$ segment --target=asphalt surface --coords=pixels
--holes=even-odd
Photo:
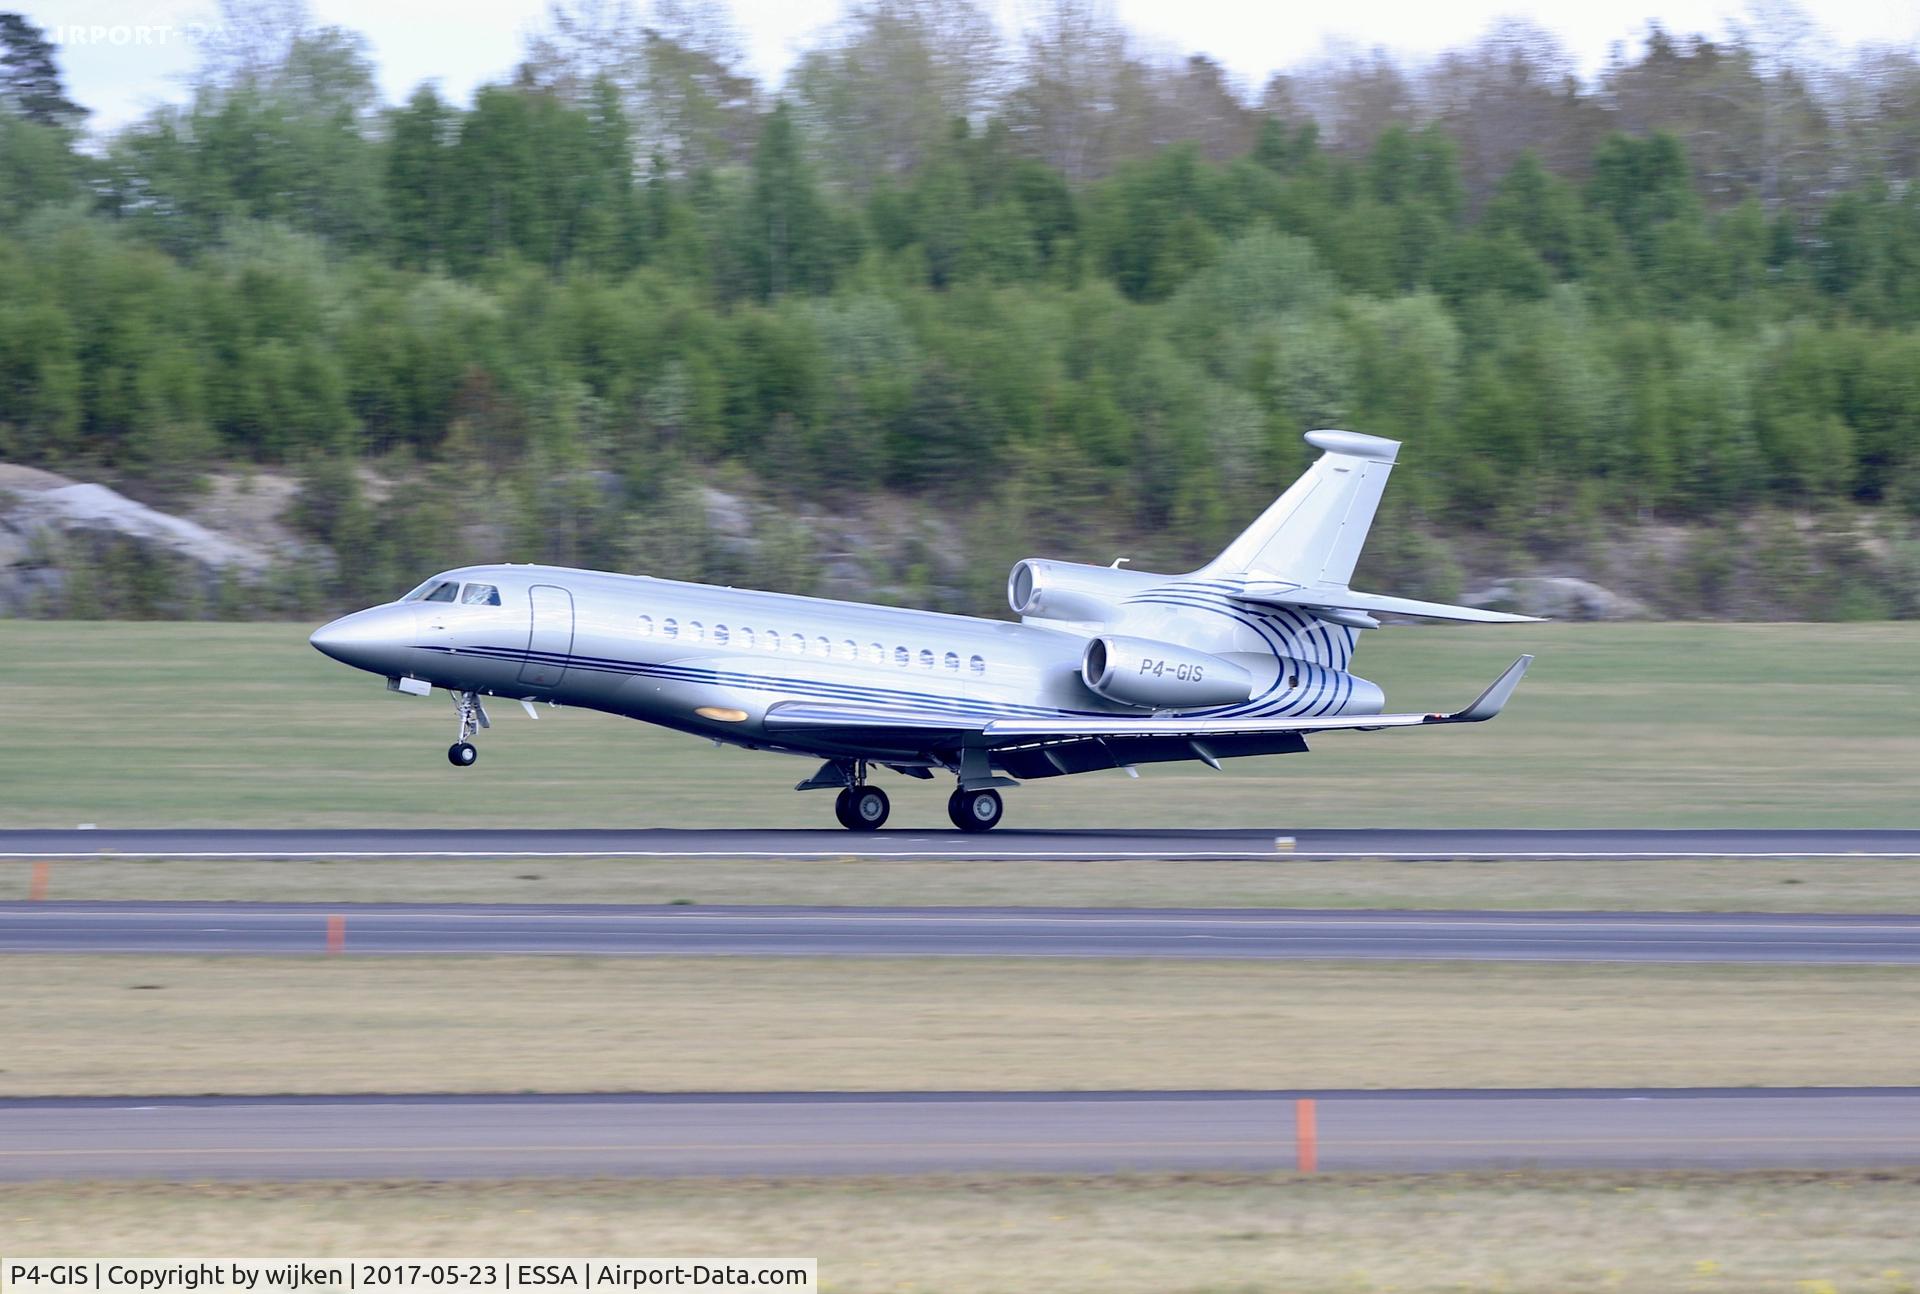
[[[542,1096],[183,1098],[0,1101],[0,1180],[116,1178],[241,1179],[857,1174],[939,1172],[1273,1171],[1297,1168],[1297,1098],[1315,1097],[1319,1170],[1426,1171],[1525,1167],[1650,1168],[1862,1167],[1920,1164],[1920,1089],[1526,1092],[939,1093]]]
[[[346,955],[518,955],[1310,959],[1819,964],[1920,964],[1920,916],[1872,915],[1327,911],[1270,909],[839,908],[658,906],[396,905],[41,901],[0,904],[0,953],[120,953],[314,955],[326,951],[335,932]]]
[[[1542,830],[1318,829],[1278,827],[1258,830],[996,831],[978,834],[906,829],[863,834],[837,830],[385,830],[145,829],[0,831],[0,858],[53,859],[115,855],[144,858],[640,857],[645,858],[951,858],[1075,860],[1142,859],[1348,858],[1431,859],[1561,858],[1565,859],[1807,857],[1920,858],[1920,830]]]

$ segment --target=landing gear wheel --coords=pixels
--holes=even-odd
[[[985,832],[996,826],[1001,820],[1004,810],[1002,798],[997,791],[988,789],[971,791],[958,790],[949,798],[948,811],[950,819],[957,828],[966,832]]]
[[[843,826],[852,831],[873,831],[883,825],[890,813],[890,801],[885,792],[875,787],[861,785],[843,789],[836,801],[836,815]]]
[[[473,765],[477,759],[477,749],[471,742],[461,741],[450,746],[447,752],[448,761],[454,766],[463,768]]]

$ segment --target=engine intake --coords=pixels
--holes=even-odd
[[[1092,638],[1084,653],[1081,674],[1086,686],[1101,697],[1124,704],[1162,709],[1182,709],[1232,704],[1250,699],[1254,683],[1248,671],[1220,657],[1162,642],[1115,636]]]
[[[1025,618],[1085,623],[1107,621],[1117,614],[1121,604],[1128,595],[1151,586],[1165,577],[1115,568],[1030,558],[1018,562],[1009,573],[1008,597],[1011,610]]]

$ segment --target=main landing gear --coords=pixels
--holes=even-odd
[[[884,824],[890,812],[890,801],[885,792],[871,785],[858,784],[846,787],[837,796],[835,806],[836,816],[843,827],[856,831],[874,831]]]
[[[869,765],[865,761],[850,759],[825,761],[811,777],[795,786],[797,791],[836,789],[835,816],[841,825],[851,831],[874,831],[886,823],[890,812],[890,799],[884,791],[867,783]],[[957,829],[972,833],[986,832],[1000,824],[1004,813],[1004,803],[998,791],[975,782],[970,788],[964,783],[948,800],[948,817]],[[963,777],[989,779],[1003,786],[1015,785],[1011,780],[995,776],[982,763],[972,767],[962,766]],[[896,770],[925,780],[932,775],[925,767],[900,767]]]
[[[490,722],[476,692],[465,691],[452,693],[459,717],[459,733],[456,741],[447,751],[448,762],[455,767],[464,768],[473,765],[477,759],[477,749],[471,739],[480,729],[490,728]]]
[[[996,791],[991,789],[969,790],[961,789],[954,792],[948,803],[948,815],[953,824],[963,832],[987,832],[999,823],[1004,813],[1003,799]]]

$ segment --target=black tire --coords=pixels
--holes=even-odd
[[[834,806],[835,817],[841,826],[849,830],[857,829],[851,816],[850,803],[853,788],[844,788],[836,794]]]
[[[447,754],[448,762],[456,767],[462,768],[469,767],[477,761],[477,749],[472,743],[463,741],[456,743],[449,747]]]
[[[890,802],[885,792],[875,787],[862,785],[850,788],[845,792],[846,813],[841,822],[851,831],[875,831],[884,824],[890,812]]]
[[[975,833],[987,831],[998,825],[1004,815],[1004,802],[996,790],[957,791],[949,798],[948,814],[955,827],[962,831]]]

